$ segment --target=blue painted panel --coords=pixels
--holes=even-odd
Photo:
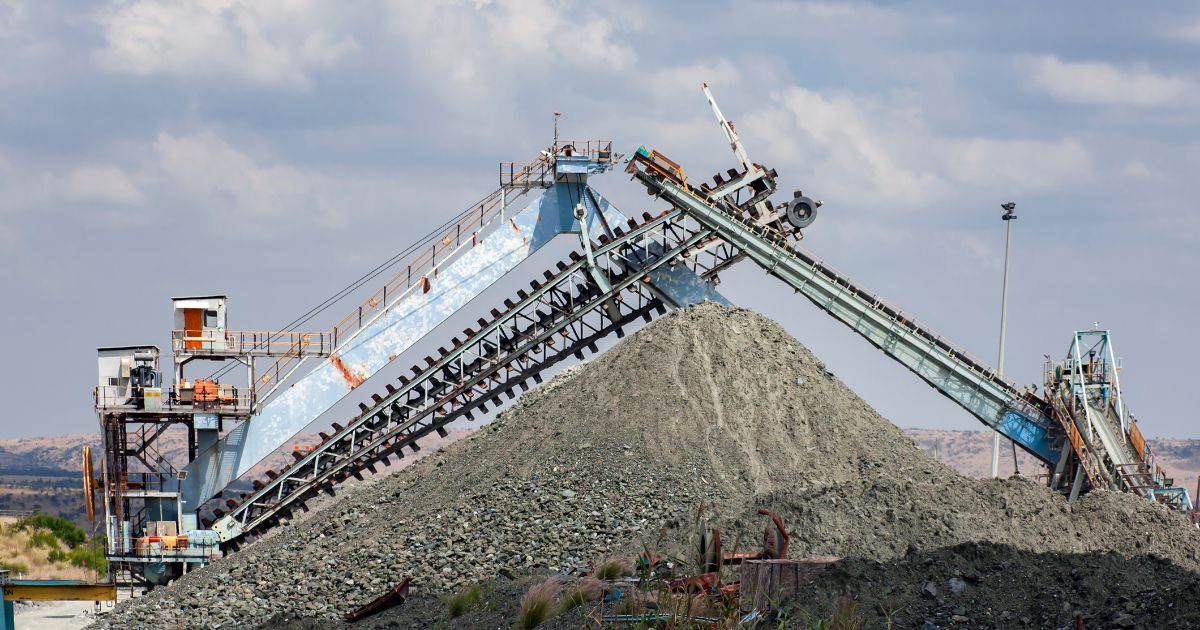
[[[561,231],[561,205],[552,188],[485,237],[481,242],[444,268],[431,280],[429,293],[413,291],[377,319],[363,327],[338,353],[336,358],[347,372],[364,381],[442,322]],[[189,473],[183,484],[183,500],[192,509],[218,492],[315,420],[349,393],[352,389],[344,373],[333,360],[324,360],[313,370],[267,403],[259,415],[246,420],[211,448],[201,453],[185,469]]]
[[[415,292],[402,299],[376,320],[367,324],[336,355],[344,369],[365,381],[513,268],[558,235],[579,230],[573,211],[579,202],[595,210],[585,184],[560,183],[549,189],[520,212],[495,227],[479,244],[439,271],[428,293]],[[186,511],[193,511],[325,413],[352,390],[343,372],[330,360],[323,360],[316,368],[268,402],[259,414],[241,423],[187,466],[187,477],[181,484]],[[729,304],[725,298],[684,266],[657,270],[650,278],[676,304],[687,305],[706,300]],[[628,219],[594,190],[590,191],[610,227],[617,227]],[[588,228],[594,239],[604,233],[604,226],[594,211],[588,214]]]
[[[651,284],[676,304],[682,307],[700,303],[704,301],[710,301],[729,306],[733,305],[712,286],[694,273],[690,268],[681,264],[674,267],[666,266],[661,267],[650,274]],[[591,193],[599,204],[602,213],[610,228],[615,228],[625,223],[626,217],[620,213],[599,193],[591,188]],[[593,234],[602,233],[603,229],[595,219],[595,204],[585,195],[584,203],[591,211],[589,217],[592,221],[588,230]]]
[[[1016,411],[1010,409],[1004,415],[997,426],[997,430],[1014,441],[1021,444],[1048,462],[1056,461],[1058,454],[1049,442],[1049,433],[1047,429]]]

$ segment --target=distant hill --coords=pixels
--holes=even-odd
[[[0,474],[23,474],[23,471],[35,470],[67,472],[78,475],[80,471],[80,451],[83,446],[90,445],[96,450],[99,446],[99,433],[91,433],[4,440],[0,440]]]
[[[0,440],[0,511],[28,512],[33,510],[66,518],[85,526],[81,491],[80,448],[85,445],[93,446],[93,457],[98,466],[100,459],[98,434],[87,433],[18,439]],[[967,476],[984,477],[990,473],[991,433],[986,431],[955,431],[909,428],[904,431],[932,456]],[[1155,439],[1150,442],[1163,469],[1191,492],[1195,492],[1197,476],[1200,472],[1200,440],[1174,439]],[[303,434],[291,440],[282,452],[272,455],[253,469],[248,478],[262,478],[268,468],[278,469],[291,460],[291,446],[317,443],[320,438],[314,434]],[[186,436],[181,429],[163,434],[160,444],[163,455],[178,467],[186,461]],[[424,448],[416,457],[407,457],[385,470],[391,472],[472,432],[467,429],[452,429],[445,439],[432,434],[422,444]],[[1018,463],[1023,474],[1035,474],[1043,471],[1033,458],[1018,449]],[[1013,473],[1012,450],[1005,449],[1001,458],[1001,474],[1007,476]],[[247,481],[236,485],[237,491],[247,491],[250,485]]]
[[[956,431],[909,428],[904,431],[932,456],[967,476],[982,477],[990,475],[992,440],[992,433],[988,431]],[[1148,440],[1156,455],[1158,463],[1168,475],[1174,477],[1176,484],[1188,488],[1191,493],[1195,493],[1197,476],[1200,472],[1200,440],[1161,438]],[[1041,471],[1035,459],[1019,449],[1017,460],[1022,473],[1029,474]],[[1011,446],[1002,450],[1001,465],[1001,475],[1011,475],[1014,469]]]
[[[0,476],[25,475],[61,476],[81,476],[81,448],[86,445],[93,448],[93,459],[98,467],[101,458],[99,434],[85,433],[29,438],[0,440]],[[288,441],[281,451],[270,456],[250,471],[250,477],[261,476],[268,468],[277,469],[292,460],[290,453],[293,446],[306,446],[320,442],[320,437],[314,433],[303,433]],[[167,460],[177,467],[182,467],[187,461],[187,434],[180,428],[165,431],[158,441],[158,449]],[[422,440],[422,447],[434,450],[472,431],[464,429],[451,429],[447,438],[442,438],[434,434]]]
[[[91,446],[97,477],[102,456],[98,432],[28,438],[0,440],[0,513],[26,513],[35,511],[68,519],[88,529],[82,497],[81,448],[86,445]],[[293,460],[290,454],[293,446],[303,446],[319,443],[320,437],[314,433],[305,433],[293,438],[278,452],[269,456],[249,471],[245,479],[263,478],[268,468],[277,470]],[[162,455],[176,467],[181,467],[187,462],[187,436],[182,427],[167,430],[159,439],[158,448]],[[445,439],[434,434],[422,440],[422,451],[405,458],[385,469],[389,471],[399,469],[471,432],[467,429],[451,429]],[[232,489],[248,492],[250,483],[236,482]]]

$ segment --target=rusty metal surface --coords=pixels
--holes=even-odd
[[[386,610],[402,604],[408,596],[411,578],[406,578],[393,588],[371,601],[352,611],[345,613],[344,619],[351,622],[372,616]]]
[[[790,536],[785,527],[782,518],[776,513],[760,507],[756,513],[770,517],[770,522],[764,531],[763,551],[760,558],[767,559],[782,559],[787,557]],[[773,524],[775,531],[770,528]]]
[[[112,583],[89,584],[58,580],[15,580],[2,586],[4,601],[116,601],[116,586]]]

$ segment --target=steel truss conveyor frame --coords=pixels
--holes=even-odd
[[[717,237],[733,245],[772,276],[778,278],[911,371],[987,425],[1000,432],[1042,461],[1053,464],[1058,460],[1063,431],[1043,410],[1041,401],[951,343],[795,245],[790,245],[785,234],[770,226],[758,224],[725,199],[704,193],[705,189],[656,166],[650,153],[641,147],[631,159],[627,170],[654,196],[659,197],[714,232]]]
[[[655,217],[643,215],[644,223],[628,222],[629,230],[613,229],[613,237],[601,236],[597,245],[584,238],[586,256],[572,253],[571,262],[559,262],[557,273],[545,272],[545,282],[531,281],[529,290],[517,291],[517,301],[505,300],[503,313],[493,308],[491,321],[479,319],[479,330],[466,329],[463,340],[453,339],[451,349],[439,348],[440,356],[412,369],[413,376],[399,378],[399,388],[388,384],[386,395],[374,394],[372,404],[360,403],[362,413],[346,424],[279,474],[273,473],[240,503],[231,499],[212,527],[223,542],[237,546],[237,538],[266,530],[319,493],[352,476],[360,478],[363,468],[374,473],[374,464],[403,454],[403,449],[420,450],[416,441],[433,432],[444,433],[446,425],[461,417],[471,418],[473,410],[484,412],[502,396],[513,397],[516,386],[526,390],[529,379],[540,382],[540,372],[571,355],[581,358],[584,351],[596,352],[596,342],[612,333],[623,336],[622,327],[640,318],[648,320],[668,307],[651,288],[651,274],[664,266],[687,265],[700,276],[709,278],[740,255],[733,247],[713,241],[712,233],[676,209]]]
[[[716,187],[691,183],[677,164],[657,153],[640,149],[630,158],[627,170],[653,195],[669,202],[673,208],[640,224],[630,220],[628,230],[606,228],[597,245],[587,227],[595,204],[582,204],[575,210],[583,249],[530,287],[491,312],[491,320],[478,319],[479,331],[469,329],[420,366],[360,407],[363,412],[344,427],[334,422],[334,433],[279,474],[273,472],[241,501],[229,500],[212,528],[222,541],[235,548],[246,534],[253,536],[280,522],[313,496],[351,478],[408,449],[419,451],[418,440],[433,432],[444,435],[446,424],[496,405],[501,396],[514,397],[514,388],[527,389],[529,379],[541,383],[540,373],[569,356],[597,351],[596,342],[639,318],[649,319],[678,304],[670,296],[681,293],[670,273],[678,265],[715,284],[717,273],[743,258],[749,258],[989,426],[1056,470],[1054,478],[1061,478],[1065,463],[1078,453],[1051,403],[1023,388],[794,244],[820,204],[800,195],[783,207],[773,207],[767,197],[775,191],[775,171],[749,161],[731,124],[725,120],[707,92],[711,105],[744,169],[728,171],[731,179],[715,178]],[[1075,473],[1073,497],[1087,471],[1083,461]]]

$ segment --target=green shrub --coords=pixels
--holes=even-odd
[[[452,619],[459,617],[480,600],[482,596],[481,590],[478,585],[471,585],[470,587],[462,589],[457,593],[447,598],[446,602],[448,615]]]
[[[0,569],[7,570],[12,574],[28,573],[29,569],[25,564],[14,561],[6,561],[0,560]]]
[[[68,561],[69,557],[69,554],[59,549],[52,549],[48,555],[48,560],[53,563],[60,563]]]
[[[53,532],[42,529],[36,529],[31,532],[27,543],[27,547],[32,548],[37,548],[39,547],[57,550],[59,545],[59,539]]]
[[[70,550],[67,555],[67,559],[72,566],[81,566],[98,571],[100,578],[105,578],[108,573],[107,561],[104,554],[104,546],[96,545],[81,546]]]
[[[554,610],[555,598],[559,590],[559,585],[557,581],[551,578],[531,588],[523,598],[518,615],[516,626],[521,630],[532,630],[549,620]]]
[[[34,514],[20,521],[18,525],[23,528],[31,530],[43,529],[48,530],[56,537],[69,547],[73,549],[85,542],[87,538],[86,533],[70,521],[59,517],[41,514]]]

